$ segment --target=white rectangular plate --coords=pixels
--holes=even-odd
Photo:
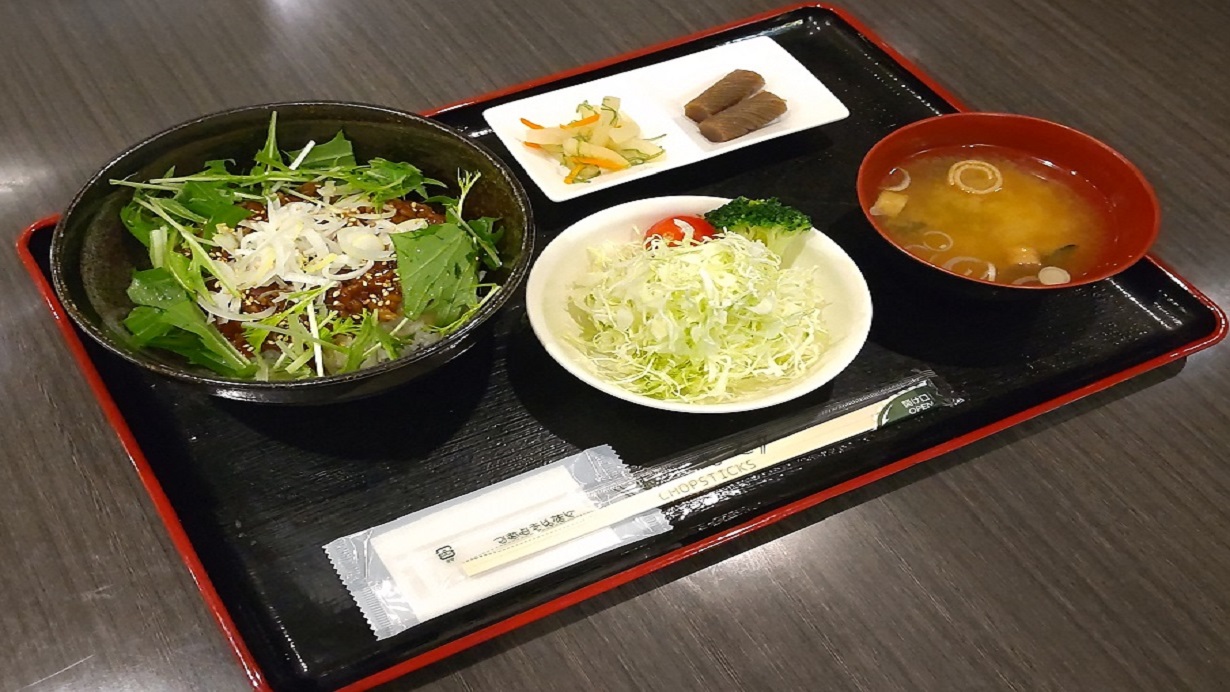
[[[529,176],[552,201],[561,202],[616,185],[697,162],[770,139],[838,121],[850,115],[848,110],[817,78],[770,37],[763,36],[725,45],[600,79],[503,104],[483,111],[485,120]],[[566,169],[549,155],[525,146],[523,140],[526,129],[520,118],[550,126],[572,120],[581,101],[598,104],[604,96],[620,97],[622,110],[640,125],[644,137],[664,136],[655,141],[665,148],[665,155],[648,163],[613,172],[605,172],[587,183],[565,184]],[[700,134],[698,126],[683,114],[685,104],[734,69],[752,70],[764,76],[766,89],[786,100],[789,108],[783,116],[766,127],[729,142],[711,143]]]

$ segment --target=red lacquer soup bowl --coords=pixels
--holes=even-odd
[[[1139,169],[1121,154],[1095,138],[1064,125],[1022,115],[991,113],[958,113],[921,120],[898,129],[877,143],[866,155],[858,171],[857,188],[859,202],[869,222],[892,249],[887,252],[910,280],[979,297],[1016,297],[1041,294],[1100,281],[1121,272],[1141,259],[1156,239],[1161,218],[1156,194]],[[1089,270],[1055,286],[1036,283],[1012,285],[949,270],[905,250],[884,226],[885,217],[870,213],[892,171],[903,161],[924,152],[968,147],[975,152],[980,147],[991,147],[1041,163],[1059,172],[1077,177],[1106,222],[1106,238]]]

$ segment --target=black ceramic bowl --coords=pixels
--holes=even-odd
[[[203,388],[207,393],[232,399],[275,404],[318,404],[354,399],[378,393],[427,373],[462,353],[476,341],[485,323],[510,297],[526,275],[532,254],[532,213],[526,194],[508,166],[487,150],[451,128],[421,116],[377,106],[327,102],[301,102],[246,107],[201,117],[170,129],[137,144],[103,167],[76,195],[55,230],[51,251],[52,282],[67,312],[83,331],[111,352],[147,370]],[[127,342],[122,322],[133,306],[125,293],[134,269],[149,267],[146,251],[122,226],[118,210],[131,199],[131,190],[109,184],[111,179],[144,180],[160,176],[173,166],[183,173],[201,170],[209,159],[235,159],[238,168],[249,166],[265,139],[271,113],[278,112],[278,137],[283,146],[297,146],[309,140],[326,141],[341,128],[353,143],[360,162],[376,157],[413,163],[428,176],[443,181],[455,181],[459,168],[483,174],[466,201],[466,215],[499,217],[504,232],[498,249],[506,265],[489,277],[503,286],[468,323],[442,340],[392,361],[351,373],[294,381],[261,382],[228,378],[190,364],[175,354],[133,347]]]

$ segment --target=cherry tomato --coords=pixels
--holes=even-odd
[[[698,243],[714,236],[717,232],[716,228],[699,216],[692,216],[682,215],[669,217],[657,222],[650,227],[644,236],[647,241],[655,236],[663,238],[669,245],[677,245],[682,244],[687,236],[687,229],[691,228],[692,241]]]

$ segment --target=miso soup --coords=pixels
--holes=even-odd
[[[893,240],[913,255],[955,273],[1005,285],[1060,284],[1078,280],[1095,269],[1112,235],[1105,200],[1091,184],[1074,173],[1000,146],[946,147],[925,151],[903,160],[881,183],[879,196],[870,211]]]

